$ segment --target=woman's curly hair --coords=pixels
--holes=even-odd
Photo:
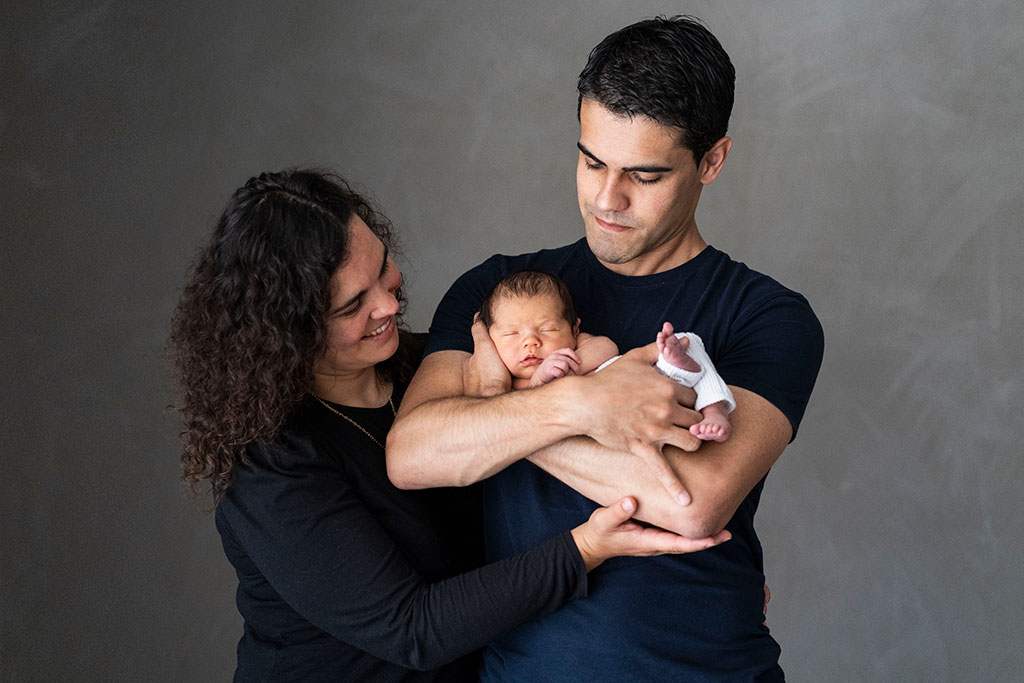
[[[288,170],[254,177],[234,193],[217,222],[211,239],[192,267],[173,317],[168,347],[179,387],[183,429],[182,477],[196,492],[202,480],[209,479],[217,502],[230,485],[235,467],[243,460],[248,444],[272,439],[307,397],[313,381],[313,365],[326,347],[326,319],[331,297],[331,277],[347,255],[348,227],[353,215],[359,216],[392,252],[396,247],[391,223],[341,177],[319,170]],[[376,367],[383,380],[406,379],[414,363],[409,344],[403,339],[395,356]]]

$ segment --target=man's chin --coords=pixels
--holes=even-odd
[[[623,264],[631,261],[634,257],[633,251],[624,239],[615,239],[604,233],[597,233],[600,228],[587,229],[587,243],[592,253],[602,262],[608,264]]]

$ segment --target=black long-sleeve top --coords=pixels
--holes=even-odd
[[[235,681],[344,680],[403,681],[476,680],[476,650],[494,638],[587,592],[585,566],[568,531],[526,552],[474,570],[480,551],[479,500],[468,489],[399,490],[388,481],[383,450],[358,429],[311,399],[272,442],[253,445],[216,512],[216,523],[228,558],[238,574],[237,606],[244,619],[244,634],[239,643]],[[394,417],[390,407],[363,409],[335,405],[383,444]],[[405,387],[395,386],[396,404]]]

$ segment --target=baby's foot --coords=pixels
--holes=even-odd
[[[690,432],[699,439],[705,441],[712,441],[723,442],[728,439],[730,431],[730,426],[727,422],[724,424],[716,424],[714,421],[706,419],[690,427]]]
[[[704,420],[690,427],[689,431],[700,440],[723,442],[728,439],[731,432],[731,426],[727,415],[724,410],[720,409],[718,403],[705,407],[703,412]]]
[[[700,365],[686,353],[686,347],[675,335],[671,323],[665,322],[662,329],[657,335],[656,339],[659,351],[668,363],[678,368],[691,372],[697,372],[701,370]],[[686,340],[687,345],[690,340]]]

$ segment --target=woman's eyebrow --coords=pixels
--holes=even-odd
[[[352,297],[347,301],[331,310],[328,314],[328,316],[334,315],[348,308],[364,296],[368,291],[368,289],[363,289]],[[379,273],[383,274],[386,269],[389,255],[389,250],[387,246],[384,246],[383,258],[381,267]]]

